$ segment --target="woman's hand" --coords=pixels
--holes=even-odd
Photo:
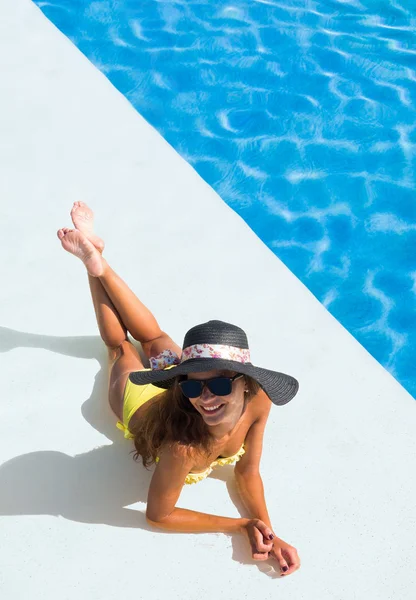
[[[270,556],[276,559],[280,566],[281,574],[286,576],[294,572],[300,568],[300,560],[296,549],[278,537],[274,537],[273,542],[273,546],[270,552]]]
[[[252,555],[253,559],[261,561],[269,559],[269,554],[273,549],[273,541],[274,535],[272,531],[264,522],[259,519],[248,519],[246,523],[243,525],[242,530],[247,536],[251,547]]]
[[[261,561],[267,560],[270,557],[274,558],[279,564],[281,574],[286,576],[294,572],[300,568],[300,560],[295,548],[274,535],[272,531],[264,522],[259,519],[250,519],[243,525],[242,530],[247,536],[251,546],[253,559]]]

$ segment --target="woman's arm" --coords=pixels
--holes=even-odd
[[[271,528],[271,524],[264,495],[264,488],[262,479],[260,473],[247,474],[236,471],[236,482],[240,497],[251,518],[257,518],[261,520]]]
[[[245,526],[249,523],[250,519],[238,518],[229,518],[175,507],[169,515],[156,521],[147,516],[148,523],[156,527],[167,530],[178,532],[201,533],[213,532],[230,533],[238,533],[242,532]]]
[[[240,531],[247,519],[239,519],[216,516],[176,507],[185,479],[194,463],[194,457],[186,448],[177,444],[162,448],[160,458],[153,475],[149,489],[146,516],[147,521],[152,525],[162,529],[181,532],[226,532],[230,533]]]
[[[229,518],[176,507],[185,478],[194,464],[194,457],[184,448],[176,444],[166,448],[160,453],[160,459],[155,470],[149,489],[146,517],[149,524],[162,529],[179,532],[219,532],[230,533],[243,532],[252,520],[245,518]],[[264,535],[270,535],[271,531],[264,530]],[[265,529],[265,525],[259,526]]]
[[[237,487],[242,501],[248,512],[251,518],[257,518],[261,520],[271,528],[271,524],[264,495],[264,488],[259,469],[262,452],[264,432],[266,424],[270,411],[271,403],[264,393],[264,397],[259,398],[259,409],[257,418],[250,428],[245,440],[245,453],[235,467],[235,475]]]
[[[236,465],[235,470],[236,483],[241,498],[250,516],[259,519],[272,529],[264,495],[264,488],[259,468],[262,451],[264,432],[271,405],[269,400],[267,404],[264,401],[257,419],[250,428],[245,441],[246,452]],[[300,568],[300,561],[296,549],[277,536],[273,537],[273,547],[269,552],[278,561],[283,575],[288,575]],[[253,550],[253,558],[262,558],[261,544],[257,543]],[[262,541],[259,533],[254,539]],[[262,557],[267,558],[268,552]]]

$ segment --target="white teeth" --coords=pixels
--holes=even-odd
[[[204,410],[211,411],[218,409],[221,405],[218,405],[214,407],[203,407]]]

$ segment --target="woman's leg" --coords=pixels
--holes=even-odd
[[[168,335],[161,331],[154,316],[140,301],[120,278],[111,269],[101,255],[104,244],[93,232],[93,213],[84,203],[75,203],[71,213],[75,225],[80,225],[78,231],[65,228],[58,231],[58,236],[65,250],[79,257],[84,263],[88,271],[91,293],[100,334],[109,351],[109,403],[117,417],[122,421],[125,384],[130,372],[145,368],[136,349],[127,339],[127,330],[131,329],[132,336],[142,343],[143,349],[148,357],[155,356],[167,348],[181,356],[181,350]],[[90,239],[81,231],[82,219],[77,219],[77,213],[80,209],[87,220]],[[96,247],[89,239],[96,241]]]
[[[97,275],[92,277],[91,273],[97,274],[102,272],[102,257],[96,249],[85,237],[81,232],[65,228],[58,231],[58,236],[64,248],[69,252],[81,258],[87,268],[90,287],[94,308],[101,337],[108,348],[109,362],[109,400],[110,406],[118,418],[122,420],[123,413],[124,391],[127,378],[130,372],[144,368],[141,360],[136,349],[127,338],[127,330]]]
[[[123,421],[123,409],[125,384],[130,373],[145,368],[136,349],[127,338],[127,330],[103,286],[98,278],[88,275],[89,282],[93,303],[100,334],[108,349],[109,369],[109,378],[108,399],[111,408],[119,420]]]
[[[147,357],[155,356],[164,350],[169,349],[174,352],[180,357],[182,352],[181,348],[164,332],[160,328],[154,316],[151,312],[138,298],[130,289],[124,281],[115,273],[103,258],[103,271],[99,279],[121,318],[124,325],[133,338],[140,342]]]
[[[140,342],[147,357],[155,356],[164,350],[168,349],[173,351],[180,357],[182,353],[181,348],[164,332],[160,328],[153,314],[143,304],[124,282],[108,265],[103,258],[102,263],[102,269],[99,273],[100,280],[120,317],[123,324],[133,338]],[[77,230],[81,231],[92,244],[102,253],[104,242],[94,233],[94,213],[84,202],[75,202],[71,210],[71,218]]]
[[[127,338],[127,330],[122,321],[117,311],[104,288],[99,279],[88,274],[88,279],[93,303],[98,326],[101,337],[108,348],[113,349],[121,345]]]

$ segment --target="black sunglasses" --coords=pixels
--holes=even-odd
[[[219,396],[225,396],[231,393],[233,382],[238,378],[244,375],[240,373],[232,377],[221,376],[205,380],[199,380],[187,379],[178,383],[184,396],[188,398],[196,398],[201,396],[203,391],[204,386],[205,384],[212,394]]]

